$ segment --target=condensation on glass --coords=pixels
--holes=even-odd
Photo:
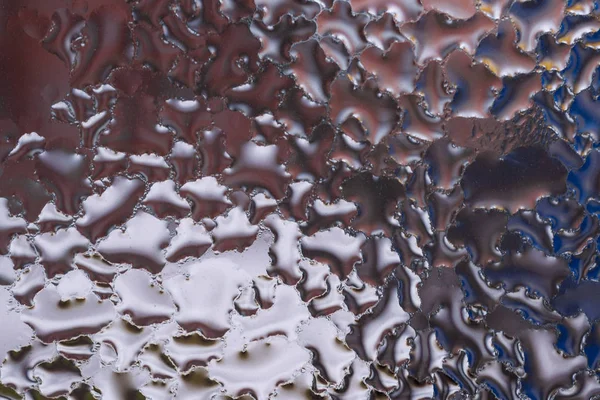
[[[450,399],[592,399],[600,395],[600,270],[597,266],[600,204],[600,14],[593,0],[130,0],[0,0],[0,359],[0,399],[134,400],[275,399]]]

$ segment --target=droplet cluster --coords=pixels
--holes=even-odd
[[[597,248],[600,240],[600,10],[596,0],[0,0],[0,361],[0,399],[126,400],[327,399],[338,400],[411,399],[589,400],[600,397],[600,271]]]

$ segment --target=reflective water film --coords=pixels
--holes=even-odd
[[[0,399],[123,400],[283,400],[306,399],[590,400],[600,397],[600,91],[600,7],[591,0],[0,0]]]

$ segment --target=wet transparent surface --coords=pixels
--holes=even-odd
[[[594,0],[456,0],[0,0],[0,359],[0,399],[136,400],[273,399],[592,399],[600,396],[600,270],[597,249],[600,231],[600,14]]]

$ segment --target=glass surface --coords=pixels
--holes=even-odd
[[[597,1],[587,0],[0,0],[0,362],[0,398],[89,400],[366,399],[592,399],[600,395],[600,269],[597,262],[600,204],[600,17]]]

